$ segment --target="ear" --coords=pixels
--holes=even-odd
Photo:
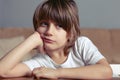
[[[71,37],[71,36],[68,32],[67,37],[68,42],[69,41]]]

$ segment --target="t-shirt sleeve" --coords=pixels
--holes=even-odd
[[[51,67],[52,65],[50,58],[45,54],[39,54],[39,53],[33,57],[32,58],[28,60],[23,62],[25,64],[29,67],[31,71],[35,68],[41,67],[42,66],[47,67]]]
[[[104,58],[104,57],[100,52],[96,46],[94,45],[90,39],[86,37],[83,37],[79,40],[80,44],[81,44],[79,49],[82,49],[80,51],[82,55],[84,61],[86,65],[95,64],[100,60]]]
[[[29,67],[31,71],[35,68],[40,67],[40,64],[35,60],[33,59],[29,59],[31,60],[23,61],[24,65],[25,64]]]
[[[42,61],[41,58],[43,58],[43,55],[37,54],[35,56],[30,59],[29,59],[25,61],[22,62],[27,65],[30,69],[31,71],[35,68],[40,67],[42,66],[41,61]]]

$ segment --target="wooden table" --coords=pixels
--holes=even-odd
[[[0,78],[0,80],[38,80],[36,79],[35,79],[27,77],[21,77],[19,78],[10,78],[4,79]],[[107,79],[110,80],[120,80],[120,78],[113,78],[111,79]],[[79,80],[77,79],[57,79],[60,80]],[[41,80],[54,80],[52,79],[38,79]],[[82,79],[82,80],[86,80],[84,79]],[[94,79],[97,80],[99,79]],[[89,80],[88,78],[87,80]],[[106,80],[106,79],[105,78],[105,80]],[[80,80],[81,80],[81,79],[80,79]]]

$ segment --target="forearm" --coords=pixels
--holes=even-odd
[[[85,79],[102,79],[111,78],[112,74],[112,72],[111,72],[109,67],[99,64],[95,64],[97,65],[83,66],[85,67],[73,68],[63,68],[59,69],[60,74],[59,77],[64,78],[70,78]]]
[[[40,36],[39,35],[35,33],[33,34],[29,37],[23,42],[15,48],[12,50],[0,60],[0,75],[2,73],[6,73],[13,69],[22,59],[28,52],[29,54],[29,50],[30,51],[38,45],[39,45],[40,42],[39,41],[38,42],[39,38],[37,39],[35,38]]]
[[[1,69],[0,70],[4,70],[4,72],[11,70],[17,63],[21,61],[24,56],[32,49],[31,44],[28,44],[27,40],[25,41],[18,46],[12,50],[6,55],[1,59],[0,63],[0,67]]]

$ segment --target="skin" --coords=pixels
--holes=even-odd
[[[37,30],[36,32],[35,32],[31,35],[23,42],[15,48],[12,50],[0,60],[0,77],[9,78],[7,77],[12,77],[29,76],[34,76],[39,79],[40,78],[49,78],[54,79],[65,78],[69,78],[86,79],[110,79],[112,76],[112,71],[108,63],[105,59],[101,59],[101,60],[96,63],[98,64],[88,66],[73,68],[63,68],[55,69],[43,67],[41,67],[35,68],[32,72],[25,64],[21,63],[22,58],[27,54],[33,49],[37,47],[38,49],[39,47],[40,52],[43,52],[49,55],[52,60],[58,64],[60,64],[64,62],[67,58],[66,54],[65,56],[63,50],[66,44],[69,37],[67,34],[67,32],[59,25],[61,24],[56,24],[55,22],[51,21],[46,21],[44,20],[40,22],[40,26]]]

